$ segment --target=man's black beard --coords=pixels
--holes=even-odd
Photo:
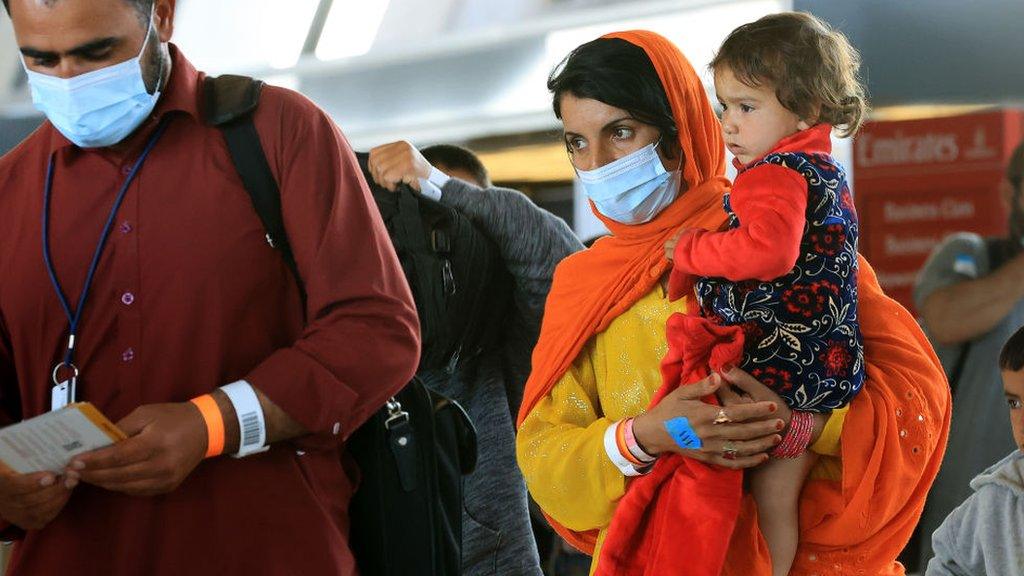
[[[143,66],[144,82],[148,92],[151,94],[163,89],[164,76],[166,68],[165,58],[157,31],[154,27],[149,30],[150,37],[146,40],[147,44],[146,52],[142,55],[141,62]]]
[[[1017,181],[1011,181],[1015,191],[1012,195],[1007,237],[1005,239],[997,240],[992,248],[994,257],[993,270],[1024,251],[1024,207],[1021,207],[1024,183]]]
[[[1013,198],[1009,226],[1009,239],[1024,250],[1024,210],[1021,206],[1022,200],[1022,194],[1019,187]]]

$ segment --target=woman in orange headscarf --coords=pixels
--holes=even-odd
[[[725,469],[749,468],[763,462],[790,418],[789,409],[774,393],[737,368],[678,389],[647,407],[663,380],[658,366],[667,352],[666,321],[675,312],[687,312],[688,301],[669,302],[665,290],[665,241],[681,228],[717,229],[725,223],[722,198],[728,187],[721,130],[698,76],[676,46],[652,32],[634,31],[613,34],[578,47],[550,79],[556,114],[564,123],[567,148],[596,213],[613,234],[568,259],[557,268],[520,414],[517,455],[531,492],[558,531],[578,548],[595,555],[594,569],[609,574],[634,552],[615,538],[604,555],[598,552],[613,518],[636,520],[637,510],[617,510],[634,477],[647,471],[622,458],[618,423],[632,417],[636,438],[651,453],[677,453],[699,462],[706,479],[721,471],[719,486],[737,486]],[[791,574],[903,574],[895,559],[912,532],[944,449],[949,420],[949,395],[941,367],[912,317],[898,304],[883,295],[868,264],[860,260],[859,292],[868,381],[850,407],[816,423],[811,449],[821,456],[801,496],[800,546]],[[652,547],[636,541],[644,574],[706,574],[710,565],[725,575],[763,576],[770,573],[770,558],[757,527],[756,509],[749,495],[733,504],[712,490],[675,491],[655,501],[673,512],[649,515],[646,534],[669,537]],[[672,441],[664,423],[686,417],[691,433],[700,439],[700,448],[682,449]],[[725,424],[711,394],[728,388],[723,381],[740,387],[746,395],[720,394],[729,420]],[[698,553],[717,544],[725,558],[708,560]],[[659,565],[663,558],[692,558],[700,561]],[[730,533],[715,533],[731,515]],[[675,546],[685,552],[665,555],[666,546]]]

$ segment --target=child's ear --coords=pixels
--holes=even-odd
[[[821,111],[821,104],[815,103],[808,115],[798,120],[797,126],[799,130],[806,130],[817,124]]]

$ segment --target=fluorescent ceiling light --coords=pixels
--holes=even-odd
[[[389,0],[361,0],[357,2],[335,2],[328,17],[315,55],[322,60],[329,60],[359,56],[368,53],[377,35],[390,2]]]
[[[286,68],[296,65],[318,4],[318,0],[222,0],[212,1],[190,0],[178,3],[174,41],[199,68],[217,73],[269,66],[276,68]]]

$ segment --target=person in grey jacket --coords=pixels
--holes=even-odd
[[[513,278],[512,305],[505,318],[504,337],[474,363],[462,366],[443,392],[463,404],[477,429],[479,458],[475,471],[466,478],[464,489],[463,530],[463,573],[467,576],[536,576],[542,574],[539,557],[530,522],[526,486],[515,460],[514,420],[530,370],[530,358],[539,334],[540,323],[555,266],[566,256],[584,247],[564,221],[540,208],[521,192],[491,186],[487,173],[476,157],[464,149],[448,146],[424,149],[437,163],[436,167],[408,142],[396,142],[372,149],[368,167],[377,184],[392,190],[403,181],[425,196],[460,211],[497,245],[505,266]]]
[[[928,564],[926,576],[1024,576],[1024,451],[1024,338],[1024,328],[1020,328],[1003,347],[999,360],[1006,400],[1009,407],[1010,421],[1017,450],[973,479],[969,486],[975,492],[950,514],[932,536],[932,546],[935,555]]]

